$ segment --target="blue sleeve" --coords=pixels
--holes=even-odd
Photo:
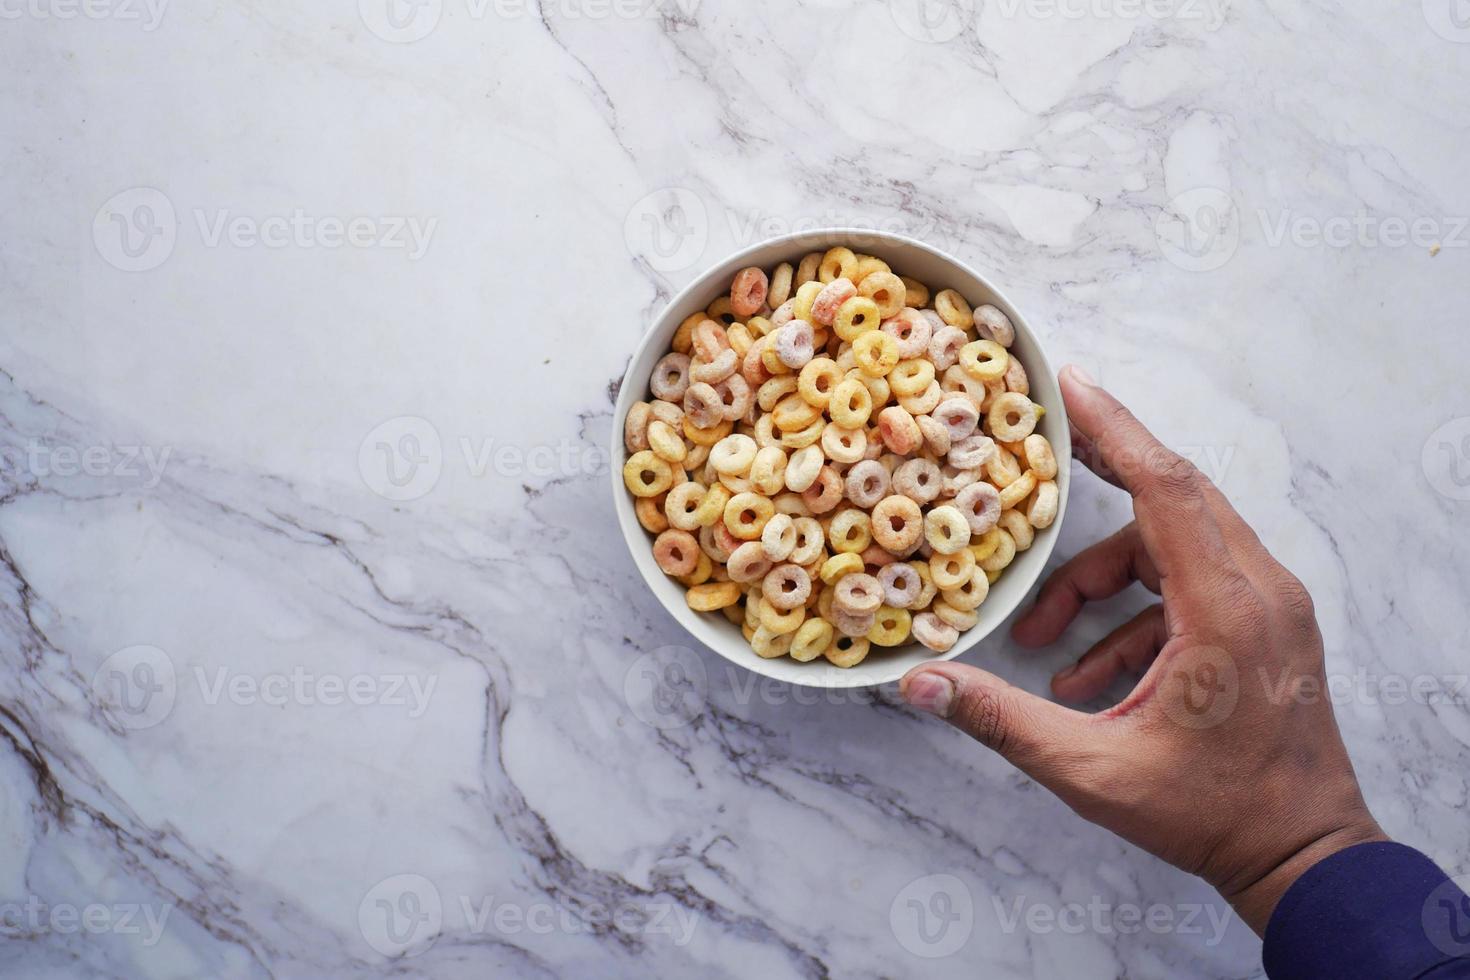
[[[1293,980],[1329,977],[1339,980],[1441,980],[1470,977],[1470,897],[1433,862],[1417,850],[1396,843],[1376,842],[1351,847],[1318,863],[1297,880],[1281,899],[1267,926],[1263,953],[1265,969],[1271,980]]]

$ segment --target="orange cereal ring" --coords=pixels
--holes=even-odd
[[[765,272],[757,267],[749,267],[739,271],[734,278],[730,294],[730,303],[733,312],[742,319],[754,315],[765,305],[769,288],[769,281]]]
[[[670,576],[688,575],[696,569],[700,552],[699,542],[688,532],[675,529],[667,529],[656,537],[653,547],[653,556],[660,569]]]

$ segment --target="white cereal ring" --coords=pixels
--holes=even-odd
[[[826,460],[821,447],[816,444],[798,450],[790,456],[785,471],[785,483],[787,488],[797,493],[803,493],[815,483]]]
[[[996,525],[1001,513],[1001,506],[999,492],[994,486],[982,480],[977,480],[964,487],[956,494],[954,505],[965,518],[973,535],[983,535]]]
[[[793,523],[796,533],[796,545],[788,559],[791,563],[804,566],[812,564],[821,554],[825,545],[825,535],[819,521],[809,515],[794,518]]]
[[[976,433],[965,438],[952,443],[947,459],[949,464],[961,470],[968,470],[988,465],[1001,453],[993,439],[980,433]]]
[[[1008,317],[996,307],[987,304],[980,307],[973,312],[976,327],[981,336],[994,341],[1008,348],[1014,343],[1015,335],[1014,327]]]
[[[922,581],[916,571],[908,563],[896,561],[880,568],[877,578],[883,590],[883,603],[896,608],[910,609],[919,596],[922,588]]]
[[[749,472],[754,462],[758,447],[754,439],[743,434],[735,433],[723,438],[712,447],[709,456],[709,461],[718,473],[734,476],[744,476]]]
[[[772,562],[781,562],[787,560],[796,547],[797,537],[795,523],[791,517],[783,513],[778,513],[767,522],[763,530],[760,542],[766,558]]]
[[[933,551],[943,555],[953,554],[967,547],[971,538],[971,529],[965,515],[953,505],[942,505],[931,510],[925,516],[924,526],[925,540]]]
[[[930,503],[936,498],[942,489],[942,473],[935,463],[926,459],[918,458],[907,461],[896,469],[893,475],[892,486],[895,493],[906,497],[921,505]]]
[[[888,495],[891,484],[891,476],[888,470],[880,463],[874,460],[862,460],[851,466],[846,475],[845,483],[847,498],[860,507],[870,509]]]
[[[970,398],[963,395],[946,397],[933,411],[933,417],[944,426],[948,433],[952,444],[968,437],[974,433],[979,423],[979,409]]]
[[[778,360],[787,367],[797,371],[804,366],[812,359],[814,352],[814,332],[811,322],[793,319],[775,332],[775,349]]]
[[[957,364],[961,350],[968,342],[968,337],[964,331],[952,326],[944,325],[933,331],[929,345],[929,356],[937,371],[944,371]]]
[[[650,379],[650,389],[656,398],[671,402],[681,401],[690,382],[690,369],[691,359],[687,354],[671,353],[661,358],[655,366]]]
[[[941,620],[933,612],[923,612],[913,617],[911,627],[912,634],[919,643],[934,652],[941,653],[949,651],[959,639],[959,631]]]

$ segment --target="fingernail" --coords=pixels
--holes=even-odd
[[[903,691],[904,698],[913,707],[942,718],[947,718],[952,713],[955,697],[955,686],[946,676],[935,673],[920,673],[910,678]]]
[[[1095,387],[1096,383],[1090,374],[1080,367],[1074,364],[1068,365],[1066,369],[1076,381],[1086,385]]]

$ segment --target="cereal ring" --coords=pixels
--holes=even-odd
[[[788,489],[798,493],[803,493],[814,484],[818,477],[826,459],[821,448],[817,446],[809,446],[793,453],[788,461],[785,472],[785,483]]]
[[[941,601],[934,603],[931,610],[941,621],[959,631],[963,632],[973,628],[978,622],[978,615],[972,610],[959,610],[945,602]]]
[[[758,447],[753,438],[739,433],[727,436],[712,447],[709,454],[709,462],[719,474],[743,476],[749,472],[754,462]]]
[[[933,416],[947,429],[952,444],[968,438],[975,432],[979,422],[979,409],[970,398],[960,395],[945,398],[934,411]]]
[[[825,287],[821,282],[811,281],[799,287],[793,299],[793,318],[806,320],[815,323],[812,313],[817,297],[822,294]]]
[[[816,324],[831,326],[841,307],[856,296],[856,288],[851,281],[845,278],[841,278],[828,282],[812,300],[810,317],[804,317]],[[865,302],[871,307],[876,308],[872,301],[859,298],[858,302]]]
[[[624,432],[625,438],[625,447],[631,454],[649,449],[647,431],[652,415],[651,407],[648,403],[640,401],[631,406],[625,420]]]
[[[771,307],[778,308],[788,300],[792,292],[794,270],[791,264],[783,262],[774,269],[769,281],[768,289],[765,301]]]
[[[932,612],[925,612],[913,617],[911,627],[912,636],[923,646],[936,653],[944,653],[950,650],[959,639],[959,631],[941,620]]]
[[[723,406],[722,415],[725,422],[732,422],[744,419],[750,414],[753,406],[753,394],[747,381],[741,375],[731,375],[713,386]]]
[[[981,336],[994,341],[1004,347],[1009,348],[1014,343],[1015,335],[1014,327],[1007,315],[994,306],[986,304],[974,311],[975,325]]]
[[[968,399],[983,413],[991,394],[988,385],[970,376],[960,365],[956,364],[946,370],[940,382],[942,390],[950,397],[963,397]],[[1004,391],[1003,382],[992,382],[999,390]]]
[[[943,393],[938,382],[932,381],[921,393],[902,397],[898,399],[899,406],[912,415],[917,416],[931,413],[938,405],[943,397]]]
[[[688,575],[677,577],[678,581],[688,589],[713,580],[718,582],[723,579],[714,578],[715,566],[712,560],[701,550],[698,557],[698,561],[695,570]]]
[[[1039,530],[1049,527],[1056,519],[1059,506],[1059,488],[1053,480],[1045,480],[1038,484],[1026,515],[1031,526]]]
[[[699,542],[688,532],[670,528],[658,535],[653,544],[653,556],[660,569],[670,576],[687,575],[696,569],[700,552]]]
[[[962,585],[953,588],[941,590],[940,594],[945,603],[960,611],[969,611],[979,607],[988,596],[990,579],[978,564],[970,576]]]
[[[650,403],[651,419],[665,422],[677,430],[682,428],[685,413],[680,405],[668,401],[656,400]]]
[[[866,297],[849,296],[840,305],[830,322],[835,334],[843,341],[851,343],[866,332],[879,330],[882,319],[877,304]]]
[[[852,613],[839,608],[834,608],[832,612],[832,619],[837,630],[846,636],[857,638],[864,638],[872,630],[876,623],[876,610],[868,613]]]
[[[900,277],[906,289],[906,300],[910,307],[917,309],[922,309],[929,305],[930,291],[927,286],[915,279],[905,276]]]
[[[672,350],[678,353],[688,354],[692,348],[692,339],[694,329],[707,318],[703,312],[697,312],[684,319],[676,330],[670,345]]]
[[[864,571],[865,565],[860,554],[853,552],[846,552],[831,556],[820,566],[819,577],[825,585],[834,585],[844,577],[851,574],[858,574]]]
[[[1026,396],[1015,392],[1006,392],[995,397],[988,410],[987,419],[991,435],[996,439],[1007,442],[1019,442],[1031,435],[1035,428],[1038,417],[1035,404]]]
[[[882,499],[872,511],[870,523],[874,539],[886,549],[896,554],[903,555],[921,539],[923,532],[923,517],[919,504],[907,496],[896,494]]]
[[[894,316],[903,309],[907,301],[905,285],[900,278],[885,270],[870,273],[857,280],[860,295],[870,299],[877,305],[881,318],[886,319]]]
[[[707,429],[717,425],[724,417],[725,405],[722,398],[712,385],[702,382],[690,383],[686,390],[683,401],[683,407],[688,421],[696,428]]]
[[[990,437],[976,433],[952,443],[947,459],[949,464],[961,470],[969,470],[985,466],[998,456],[1005,455]]]
[[[796,545],[789,557],[791,563],[805,566],[814,562],[821,555],[825,542],[825,536],[821,525],[814,517],[802,516],[792,520],[797,534]]]
[[[857,508],[847,508],[835,515],[828,527],[828,538],[835,552],[858,554],[867,548],[872,541],[869,514]]]
[[[731,308],[736,316],[743,319],[753,315],[765,305],[769,288],[769,281],[765,272],[757,267],[749,267],[741,270],[735,275],[729,297]]]
[[[806,618],[806,609],[803,604],[788,610],[780,610],[762,596],[757,602],[757,617],[758,625],[777,635],[794,634]]]
[[[912,608],[921,591],[922,581],[910,565],[904,562],[895,562],[882,568],[876,576],[883,590],[883,601],[886,605],[896,608]]]
[[[834,361],[826,357],[813,357],[802,368],[797,381],[797,390],[801,398],[814,407],[826,410],[834,391],[844,378]]]
[[[936,378],[933,364],[926,359],[918,358],[900,361],[886,376],[894,395],[902,397],[921,394]]]
[[[765,557],[772,562],[786,561],[796,547],[797,536],[794,521],[789,515],[777,513],[767,522],[760,539],[760,543]]]
[[[853,272],[849,277],[855,284],[860,284],[869,276],[879,273],[891,273],[891,267],[881,259],[870,255],[857,254],[857,264]]]
[[[845,428],[834,422],[826,424],[821,439],[821,446],[827,457],[838,464],[851,464],[863,459],[867,448],[867,436],[862,428],[851,429]]]
[[[858,506],[869,509],[873,507],[888,494],[891,483],[891,476],[886,468],[879,462],[872,460],[862,460],[852,465],[846,474],[845,489],[848,499]]]
[[[916,560],[908,563],[918,576],[921,582],[921,590],[911,609],[920,610],[927,608],[938,594],[938,590],[932,581],[927,560],[922,561]]]
[[[880,545],[873,543],[859,553],[864,563],[864,570],[875,577],[880,570],[898,560],[897,556],[889,552]]]
[[[1003,380],[1007,390],[1029,396],[1030,390],[1029,378],[1019,358],[1010,355]]]
[[[778,446],[768,446],[759,449],[756,453],[748,476],[757,491],[767,496],[773,496],[785,489],[784,477],[787,460],[786,453]]]
[[[976,481],[966,486],[957,493],[953,504],[965,518],[973,535],[983,535],[996,526],[1002,511],[999,492],[989,483],[982,481]]]
[[[724,525],[733,536],[742,541],[750,541],[760,537],[765,525],[774,514],[774,506],[770,499],[754,493],[747,492],[734,494],[726,505],[723,516]]]
[[[984,558],[977,558],[978,567],[986,572],[999,571],[1008,566],[1014,559],[1016,552],[1015,540],[1004,529],[995,529],[997,545],[994,551],[988,556]]]
[[[971,537],[970,527],[964,515],[953,505],[942,505],[931,510],[925,515],[924,526],[925,539],[933,551],[941,555],[953,554],[967,547]]]
[[[924,439],[918,424],[911,415],[899,406],[891,406],[880,411],[878,425],[883,443],[891,451],[900,455],[910,455],[918,449]]]
[[[664,503],[664,513],[669,524],[677,529],[692,532],[699,527],[699,506],[707,492],[706,487],[699,482],[689,481],[674,487],[669,491]]]
[[[1005,348],[995,342],[987,340],[978,340],[965,345],[960,349],[959,360],[960,366],[972,377],[983,382],[1002,380],[1008,367],[1010,358]]]
[[[1044,435],[1032,434],[1023,441],[1023,450],[1028,468],[1035,473],[1038,479],[1044,481],[1054,479],[1058,471],[1058,466],[1051,445]]]
[[[929,558],[929,565],[932,582],[941,590],[961,587],[973,574],[976,567],[976,559],[966,546],[955,552],[947,554],[936,553]]]
[[[988,477],[997,487],[1003,489],[1021,478],[1022,471],[1018,461],[1008,452],[998,448],[984,467]]]
[[[849,276],[856,271],[858,263],[857,257],[853,251],[845,247],[838,246],[830,249],[825,253],[820,261],[817,272],[818,278],[824,283],[829,283]]]
[[[913,308],[905,308],[882,322],[881,329],[895,339],[899,346],[900,357],[904,359],[914,359],[927,357],[933,329],[928,320]]]
[[[785,656],[789,651],[794,634],[774,634],[763,626],[758,626],[753,632],[750,638],[751,648],[756,654],[764,659],[774,659]]]
[[[824,252],[812,252],[803,256],[798,265],[793,284],[798,287],[817,278]]]
[[[725,327],[711,319],[705,319],[695,328],[692,337],[694,359],[710,362],[730,347]]]
[[[871,391],[863,382],[852,378],[846,378],[833,391],[828,407],[828,411],[832,421],[846,428],[859,428],[866,423],[873,409],[874,401]]]
[[[947,463],[941,468],[944,480],[943,488],[940,494],[941,498],[954,497],[966,487],[982,479],[983,474],[980,468],[966,469],[959,469]]]
[[[894,338],[880,330],[873,329],[861,334],[853,343],[853,350],[856,363],[861,371],[871,377],[883,377],[892,371],[900,360],[897,342]]]
[[[690,367],[691,361],[688,355],[672,352],[657,361],[650,379],[650,390],[656,398],[672,402],[681,402],[690,382]]]
[[[673,483],[673,473],[669,463],[659,457],[649,450],[643,450],[630,456],[623,467],[624,483],[635,497],[653,497],[669,489]]]
[[[774,309],[769,319],[767,329],[763,335],[768,335],[788,323],[795,318],[795,308],[796,304],[794,298],[789,298]]]
[[[964,331],[951,326],[946,325],[941,328],[933,331],[928,349],[929,357],[938,371],[945,371],[957,363],[962,349],[968,343],[968,338]]]
[[[693,515],[698,527],[708,527],[722,520],[725,507],[733,495],[726,487],[719,484],[713,484],[701,499]]]
[[[801,662],[810,662],[821,656],[831,644],[834,634],[834,628],[832,624],[820,618],[807,619],[796,632],[790,650],[791,657]]]
[[[921,415],[916,420],[926,448],[935,455],[941,457],[947,455],[951,446],[951,439],[948,428],[931,415]]]
[[[877,579],[865,573],[854,573],[843,577],[835,583],[834,608],[853,614],[862,615],[875,612],[882,603],[882,588]]]
[[[644,497],[636,498],[634,505],[635,514],[640,524],[646,530],[656,535],[667,529],[671,525],[664,512],[664,506],[667,500],[667,494],[660,497]]]
[[[729,534],[726,530],[724,535],[717,534],[716,528],[724,531],[723,524],[716,524],[702,527],[698,537],[700,547],[713,561],[723,564],[728,561],[734,548],[725,548],[720,542]]]
[[[999,491],[999,499],[1003,510],[1019,506],[1036,488],[1037,481],[1034,473],[1027,471]]]
[[[690,378],[696,382],[704,382],[713,385],[734,374],[739,364],[739,359],[733,348],[726,348],[718,353],[712,361],[693,359],[690,364]]]
[[[784,396],[771,412],[777,429],[784,431],[792,431],[801,429],[815,422],[822,421],[822,411],[802,399],[799,394],[794,393]]]
[[[697,585],[686,591],[686,601],[690,609],[699,612],[709,612],[732,606],[740,600],[742,593],[739,585],[733,582],[720,582]]]
[[[998,523],[1012,538],[1016,545],[1017,552],[1023,552],[1029,549],[1033,543],[1035,535],[1035,530],[1025,515],[1018,509],[1011,509],[1003,511]]]
[[[775,335],[775,354],[782,364],[791,369],[800,369],[812,360],[814,352],[814,331],[812,325],[806,320],[794,319],[779,329]]]
[[[778,495],[773,499],[773,503],[776,508],[777,513],[789,515],[794,519],[800,517],[811,517],[810,513],[799,493],[787,492]]]
[[[835,666],[846,669],[856,666],[866,658],[870,649],[870,642],[864,637],[843,636],[836,636],[824,653],[825,658]]]
[[[946,324],[961,330],[969,330],[974,324],[973,310],[963,296],[953,289],[945,289],[935,295],[933,305],[935,311]]]
[[[931,503],[938,495],[942,488],[942,473],[934,462],[921,458],[908,460],[894,471],[892,484],[893,490],[921,505]]]
[[[824,514],[836,507],[843,497],[843,483],[841,478],[831,466],[823,465],[820,469],[815,482],[802,493],[803,500],[813,513],[819,515]]]
[[[763,578],[773,565],[772,560],[766,557],[766,551],[760,541],[747,541],[734,551],[724,565],[733,582],[750,583]]]
[[[911,629],[911,615],[906,609],[882,606],[875,617],[875,624],[865,636],[873,645],[885,647],[896,647],[908,640]]]
[[[782,398],[797,390],[797,378],[789,374],[770,379],[761,385],[756,391],[756,402],[762,412],[768,413],[772,411]]]
[[[742,361],[740,372],[747,384],[753,387],[758,387],[771,377],[773,372],[766,368],[764,360],[765,355],[774,341],[774,335],[767,334],[752,344]]]
[[[687,458],[688,448],[680,433],[667,423],[661,420],[656,420],[650,423],[648,431],[648,440],[650,449],[661,458],[671,463],[681,463]]]
[[[762,582],[762,592],[765,599],[778,609],[789,610],[805,605],[810,595],[811,582],[806,570],[798,565],[788,563],[777,566],[767,573]]]

